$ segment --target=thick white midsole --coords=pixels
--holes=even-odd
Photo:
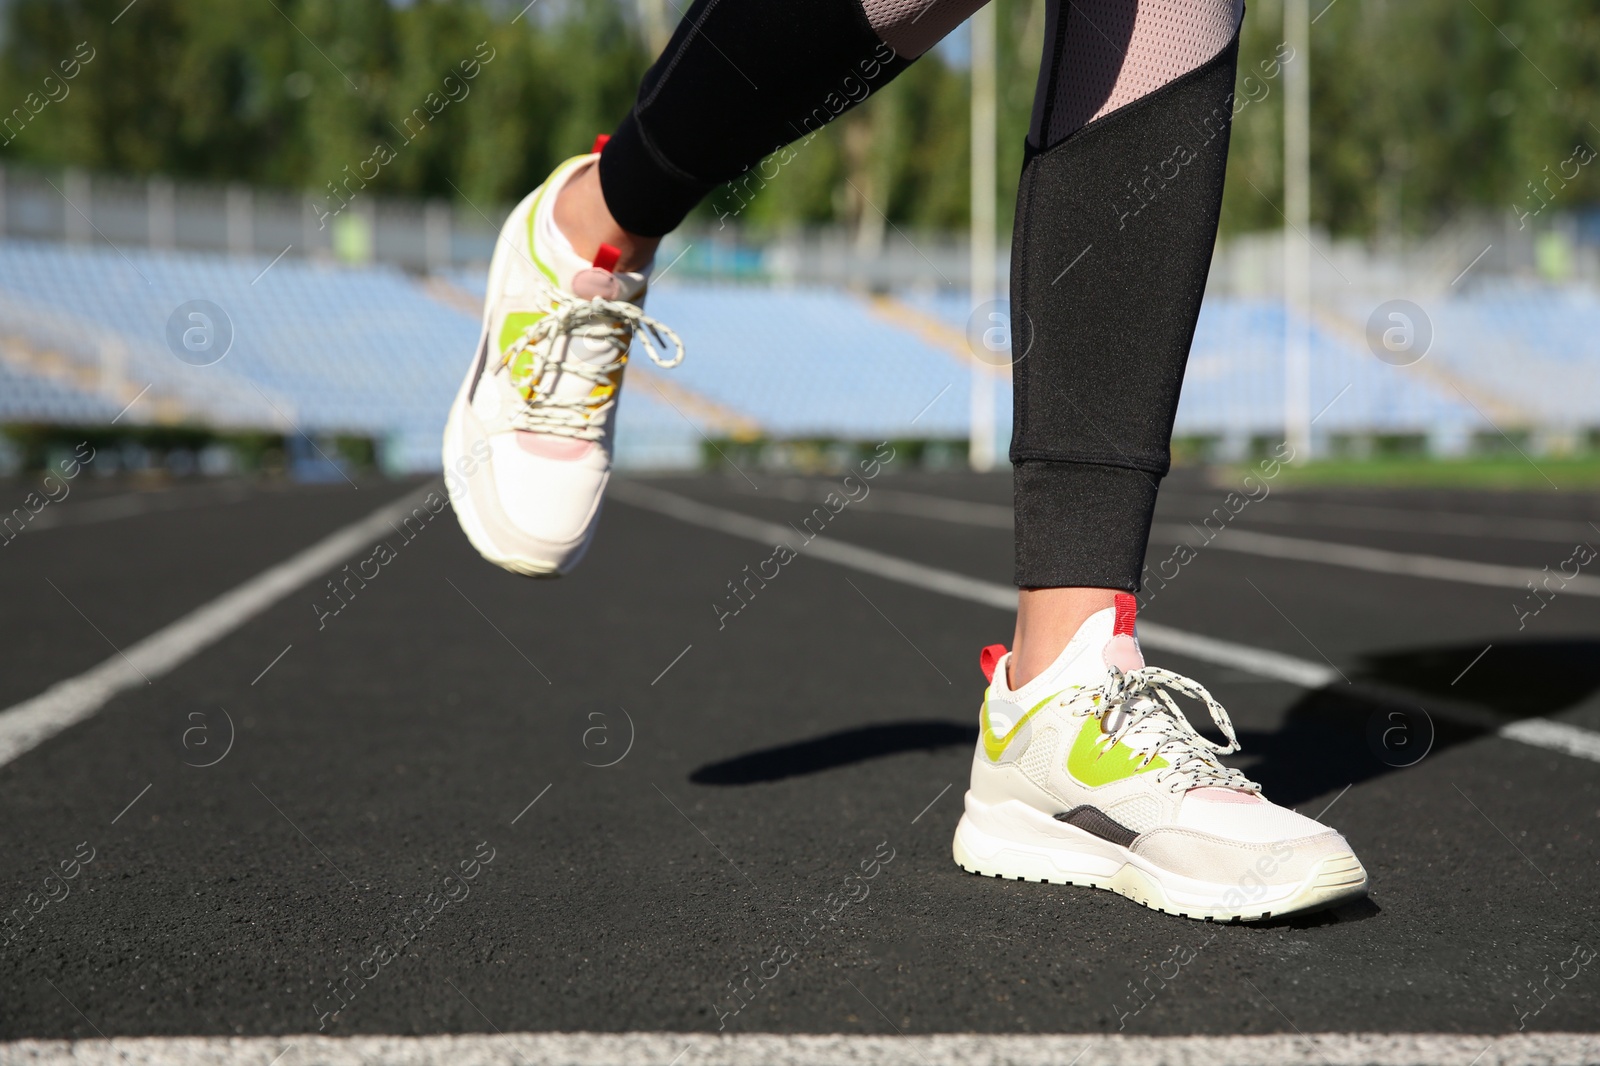
[[[463,486],[462,491],[451,494],[451,503],[460,525],[473,547],[488,561],[513,572],[534,577],[559,576],[559,571],[554,564],[506,552],[500,549],[491,538],[472,501],[470,487]],[[458,403],[452,406],[444,434],[443,453],[447,470],[455,459],[467,454],[462,444]],[[489,476],[488,470],[478,470],[474,476]]]
[[[1353,855],[1333,856],[1317,864],[1303,881],[1280,885],[1215,883],[1184,876],[1165,869],[1127,849],[1057,819],[1019,800],[987,804],[968,794],[953,844],[954,860],[965,869],[982,875],[1094,887],[1114,891],[1149,907],[1189,917],[1216,920],[1252,920],[1324,906],[1365,893],[1366,875]]]

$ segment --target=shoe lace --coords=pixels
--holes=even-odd
[[[1065,702],[1066,710],[1099,718],[1106,748],[1133,735],[1145,741],[1142,764],[1146,766],[1160,755],[1169,765],[1156,771],[1157,781],[1181,784],[1183,789],[1211,785],[1259,792],[1261,787],[1240,771],[1222,764],[1217,756],[1241,750],[1230,716],[1220,703],[1200,684],[1178,673],[1151,666],[1125,672],[1112,666],[1110,679],[1102,685],[1082,690]],[[1218,744],[1196,731],[1173,697],[1173,692],[1202,702],[1228,743]]]
[[[531,384],[524,403],[512,418],[518,429],[596,441],[603,434],[599,417],[615,405],[615,389],[598,402],[594,396],[559,398],[553,392],[562,375],[570,374],[598,385],[612,385],[612,377],[627,365],[629,348],[636,336],[655,365],[668,370],[682,363],[686,352],[679,334],[632,303],[602,298],[583,299],[547,286],[550,311],[524,329],[504,353],[498,369],[506,369],[526,350],[533,358],[527,372],[517,375],[512,384]],[[602,363],[576,358],[571,353],[577,340],[601,340],[614,352],[614,359]],[[662,356],[670,344],[677,353],[669,359]],[[559,347],[562,356],[553,357]]]

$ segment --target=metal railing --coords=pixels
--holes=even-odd
[[[357,263],[377,262],[428,272],[487,263],[508,205],[467,204],[355,194],[336,215],[317,197],[248,186],[179,182],[163,177],[133,178],[14,167],[0,167],[0,235],[131,248],[178,249],[244,256],[331,258]],[[678,278],[837,286],[880,292],[925,288],[964,293],[970,284],[971,257],[966,233],[909,230],[896,226],[809,226],[766,232],[693,220],[664,243],[658,263]],[[1367,242],[1311,233],[1290,238],[1311,241],[1312,291],[1321,294],[1449,289],[1481,278],[1515,276],[1600,284],[1600,247],[1572,216],[1558,216],[1538,226],[1522,226],[1510,211],[1460,219],[1428,238]],[[1280,232],[1237,236],[1219,243],[1208,288],[1215,295],[1281,295],[1285,239]],[[1009,246],[997,248],[1002,286],[1007,273]]]

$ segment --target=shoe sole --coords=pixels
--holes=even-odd
[[[1181,917],[1212,922],[1256,922],[1286,915],[1324,909],[1365,895],[1369,878],[1353,853],[1331,855],[1317,863],[1300,883],[1256,888],[1197,880],[1172,873],[1125,849],[1015,802],[987,806],[969,796],[952,845],[954,861],[968,873],[1006,879],[1096,888],[1112,891],[1146,907]],[[1032,818],[1048,819],[1051,825],[1030,833],[1025,824]],[[1012,809],[999,818],[987,818],[987,813],[1003,807]],[[973,816],[974,808],[989,826],[982,828]],[[1226,905],[1230,895],[1245,897],[1233,905]],[[997,832],[999,822],[1008,826],[1005,832]]]

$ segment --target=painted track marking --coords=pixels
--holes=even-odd
[[[697,1066],[854,1066],[867,1062],[898,1066],[1028,1066],[1066,1063],[1090,1050],[1093,1066],[1431,1066],[1442,1063],[1506,1066],[1590,1063],[1600,1057],[1600,1035],[1581,1033],[1526,1033],[1493,1036],[1433,1033],[1335,1033],[1187,1036],[1136,1036],[1096,1034],[983,1034],[881,1035],[537,1032],[452,1034],[415,1037],[382,1035],[335,1038],[317,1034],[278,1036],[149,1037],[78,1040],[24,1040],[0,1045],[0,1059],[23,1066],[257,1066],[281,1055],[283,1066],[435,1066],[619,1066],[623,1063],[664,1063],[681,1059]]]
[[[1331,565],[1390,575],[1441,580],[1521,591],[1551,575],[1538,569],[1462,560],[1425,554],[1403,552],[1228,528],[1204,543],[1203,547],[1257,556]],[[1589,574],[1578,574],[1570,578],[1561,575],[1563,583],[1556,593],[1600,597],[1600,577]],[[1152,529],[1152,537],[1171,543],[1187,543],[1196,530],[1190,527],[1160,523]]]
[[[794,549],[794,529],[754,518],[636,482],[613,481],[609,493],[619,501],[691,524],[772,546],[783,543],[803,554],[899,583],[1010,612],[1016,609],[1016,588],[913,562],[870,549],[819,537]],[[1321,689],[1341,679],[1329,665],[1143,621],[1139,622],[1140,641],[1148,647],[1310,689]],[[1488,723],[1497,735],[1526,744],[1600,762],[1600,733],[1565,723],[1539,717],[1506,724]]]
[[[369,547],[372,539],[389,530],[390,522],[410,513],[431,492],[443,492],[441,487],[432,483],[382,507],[268,569],[77,676],[58,682],[36,696],[0,712],[0,765],[4,765],[58,733],[100,711],[115,695],[165,674],[269,608],[295,590],[363,548]]]

